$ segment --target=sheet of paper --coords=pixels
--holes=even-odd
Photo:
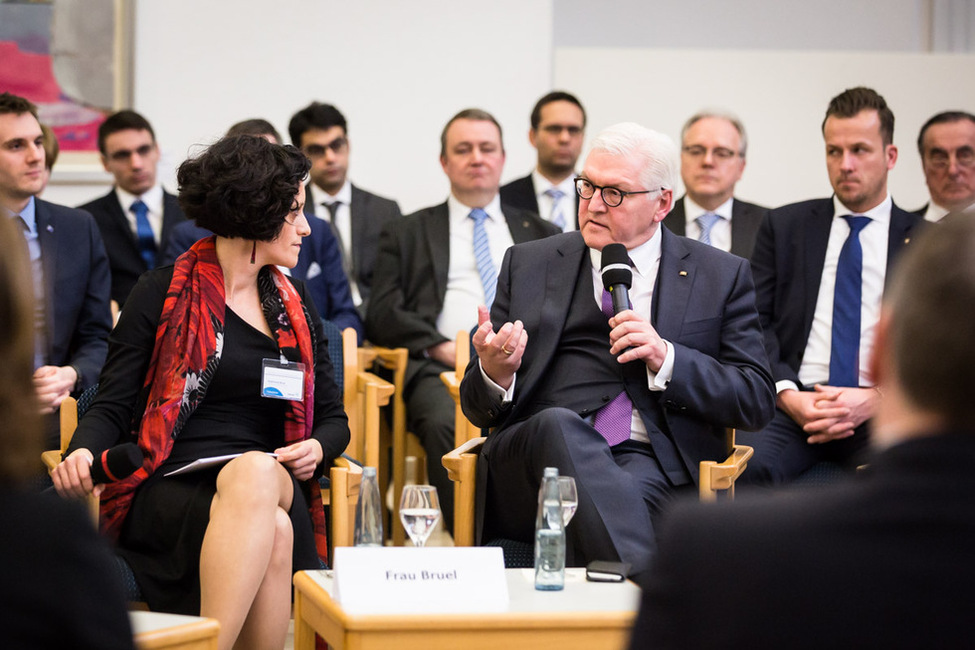
[[[166,473],[166,477],[200,470],[217,465],[225,463],[241,455],[240,452],[235,454],[231,454],[202,458],[196,460],[181,467]],[[266,452],[269,456],[278,457],[275,453]]]

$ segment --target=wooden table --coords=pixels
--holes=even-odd
[[[331,571],[302,571],[295,575],[294,650],[313,650],[316,631],[336,650],[359,650],[395,648],[399,650],[493,650],[509,648],[531,648],[535,650],[589,650],[625,648],[639,603],[640,589],[633,583],[594,583],[585,581],[584,569],[567,569],[565,590],[544,592],[534,590],[532,569],[506,569],[509,594],[508,608],[505,612],[476,614],[349,615],[332,597],[333,580]]]
[[[136,647],[141,650],[216,650],[219,625],[217,619],[144,611],[130,611],[129,615],[135,639]]]

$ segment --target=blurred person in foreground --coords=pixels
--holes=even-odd
[[[317,313],[301,282],[287,278],[276,266],[294,267],[309,227],[304,212],[304,180],[310,164],[299,150],[248,135],[222,139],[178,169],[181,205],[188,216],[216,234],[198,242],[174,264],[142,275],[110,338],[110,349],[96,400],[84,416],[63,461],[54,472],[55,487],[64,495],[101,494],[103,530],[118,540],[118,552],[131,567],[150,609],[212,617],[220,621],[219,647],[283,647],[288,629],[292,572],[321,567],[327,551],[318,475],[348,445],[349,430]],[[117,443],[137,441],[145,456],[142,466],[130,477],[104,486],[93,486],[89,470],[93,458]],[[229,462],[173,476],[166,475],[198,459],[239,453]]]
[[[125,649],[134,647],[122,589],[115,581],[110,552],[97,535],[82,507],[49,493],[37,494],[28,486],[41,469],[39,459],[42,448],[41,420],[31,380],[32,368],[34,298],[25,240],[10,219],[0,219],[0,314],[0,552],[10,560],[0,583],[0,631],[4,649],[48,648]]]
[[[975,339],[971,334],[971,315],[975,307],[975,220],[957,219],[923,232],[901,258],[883,305],[869,371],[882,392],[874,417],[869,465],[853,479],[814,491],[777,495],[765,499],[675,510],[662,528],[658,558],[645,585],[642,608],[634,630],[631,648],[935,648],[967,646],[975,602],[975,566],[970,559],[975,540],[975,476],[970,469],[975,455],[975,405],[970,392],[975,379]]]

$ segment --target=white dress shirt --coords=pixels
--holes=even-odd
[[[477,324],[477,307],[485,303],[485,295],[473,250],[473,236],[474,220],[468,217],[473,209],[463,204],[452,195],[448,198],[449,228],[449,260],[447,286],[443,308],[437,319],[437,329],[446,338],[454,340],[459,330],[468,331]],[[484,224],[495,269],[499,273],[505,251],[513,244],[511,233],[502,211],[499,196],[495,195],[491,202],[482,209],[489,215]]]
[[[712,212],[722,218],[715,222],[710,232],[710,240],[711,246],[730,253],[732,240],[731,226],[733,198],[730,198],[713,211],[709,211],[695,203],[687,194],[684,198],[685,217],[686,221],[685,232],[688,238],[699,240],[702,229],[695,219],[709,212]]]
[[[889,193],[883,202],[864,213],[853,213],[834,196],[834,212],[813,320],[802,362],[798,373],[800,381],[806,386],[828,382],[831,350],[833,303],[839,254],[850,232],[849,224],[842,216],[863,214],[872,220],[861,230],[859,238],[863,253],[861,322],[859,364],[859,386],[872,386],[873,382],[868,375],[869,361],[875,338],[886,274],[889,231],[892,201]],[[779,381],[776,387],[778,391],[788,388],[797,388],[792,382]]]
[[[137,239],[138,233],[136,215],[130,208],[134,202],[141,199],[148,209],[147,216],[157,248],[161,245],[161,237],[162,233],[164,200],[163,188],[160,184],[156,184],[140,196],[133,195],[118,186],[115,187],[115,193],[129,224],[130,230]]]
[[[571,174],[557,185],[553,184],[536,169],[532,173],[533,184],[541,218],[551,222],[555,207],[554,202],[550,196],[545,193],[550,189],[555,188],[563,192],[563,196],[559,201],[558,206],[561,210],[564,221],[563,232],[576,230],[577,211],[575,186],[573,180],[575,175]]]

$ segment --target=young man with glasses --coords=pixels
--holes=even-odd
[[[949,213],[975,213],[975,115],[961,111],[941,112],[929,119],[921,129],[918,139],[918,147],[931,200],[928,205],[918,211],[928,222],[937,222]]]
[[[312,162],[309,182],[306,188],[306,213],[316,216],[329,224],[340,246],[345,271],[356,307],[363,318],[366,312],[377,252],[379,234],[386,223],[401,216],[400,208],[395,201],[373,194],[351,184],[348,178],[350,147],[346,119],[333,105],[314,102],[296,113],[290,120],[288,130],[293,144],[304,152]]]
[[[99,126],[98,143],[103,167],[114,176],[115,185],[109,193],[79,207],[93,215],[97,223],[109,257],[112,279],[112,299],[121,308],[142,272],[156,267],[175,227],[186,219],[176,197],[163,189],[157,174],[160,152],[152,127],[146,118],[133,110],[122,110],[111,115]]]
[[[564,231],[577,230],[578,199],[573,186],[573,178],[585,135],[586,113],[579,100],[572,94],[562,91],[553,91],[540,98],[531,112],[529,138],[530,142],[537,151],[537,164],[531,174],[513,181],[501,187],[500,192],[502,203],[527,210],[538,214]]]
[[[676,492],[694,488],[700,460],[726,458],[725,428],[761,428],[775,411],[773,385],[765,354],[748,263],[723,251],[677,236],[659,225],[671,207],[677,176],[677,150],[670,138],[630,122],[611,127],[596,137],[577,182],[580,231],[511,247],[505,255],[492,310],[481,309],[473,343],[478,353],[467,370],[460,392],[465,413],[477,426],[493,428],[481,453],[487,469],[482,538],[502,537],[530,542],[533,538],[537,493],[544,466],[553,466],[576,479],[579,496],[578,512],[567,530],[567,559],[571,567],[597,560],[628,562],[638,574],[647,568],[655,550],[655,520]],[[624,245],[632,265],[631,308],[612,315],[600,275],[603,248],[612,243]]]
[[[742,201],[734,197],[735,184],[740,180],[746,165],[747,136],[743,125],[739,119],[729,113],[701,112],[691,117],[682,128],[681,175],[687,193],[675,202],[673,209],[663,222],[674,234],[685,235],[742,257],[750,257],[758,229],[767,208]]]

